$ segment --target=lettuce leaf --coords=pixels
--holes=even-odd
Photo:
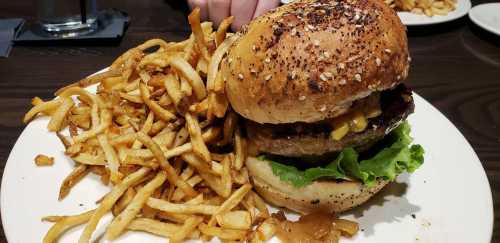
[[[317,167],[300,170],[293,166],[287,165],[271,160],[265,156],[258,157],[262,160],[268,161],[271,167],[273,174],[277,176],[283,181],[289,182],[296,187],[302,187],[312,183],[315,179],[326,178],[343,179],[347,177],[353,177],[360,180],[369,187],[375,185],[376,180],[380,179],[393,181],[399,174],[406,172],[413,172],[423,164],[424,160],[424,149],[419,145],[410,145],[412,141],[410,134],[410,125],[405,121],[390,133],[387,137],[389,146],[382,149],[371,158],[359,161],[359,154],[354,148],[346,148],[339,153],[335,160],[323,167]]]

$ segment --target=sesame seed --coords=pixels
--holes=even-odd
[[[295,79],[296,75],[297,75],[295,70],[294,69],[291,73],[291,75],[290,75],[292,79]]]
[[[228,58],[228,64],[231,64],[233,60],[232,58]]]
[[[346,79],[341,79],[339,82],[340,85],[345,85],[346,83]]]
[[[313,30],[314,30],[314,26],[309,24],[307,26],[308,29]]]
[[[345,68],[345,64],[343,63],[339,63],[338,66],[340,69],[344,69]]]
[[[355,22],[356,21],[360,19],[360,17],[359,13],[356,13],[354,17]]]
[[[320,109],[321,113],[322,112],[326,111],[326,105],[323,105]]]
[[[409,63],[410,61],[411,63],[411,59],[412,60],[410,56],[409,55],[407,59]]]
[[[397,80],[400,80],[401,79],[401,75],[397,75]]]
[[[356,81],[361,82],[362,80],[361,79],[361,75],[359,74],[355,74],[355,76],[354,76]]]
[[[388,49],[383,50],[387,53],[391,53],[392,51],[389,49]]]
[[[306,99],[306,98],[307,97],[303,95],[298,98],[301,102],[302,101]]]
[[[245,79],[244,78],[243,74],[239,73],[238,76],[239,79],[241,80]]]
[[[256,46],[254,45],[252,45],[252,49],[255,53],[256,49]]]
[[[358,24],[354,26],[357,28],[360,28],[364,26],[362,25]]]
[[[313,44],[316,46],[319,46],[320,42],[317,40],[313,40]]]
[[[376,61],[376,65],[379,66],[381,65],[381,59],[377,57],[375,61]]]
[[[254,73],[258,72],[253,68],[249,71],[254,74]]]
[[[290,34],[293,35],[291,36],[296,35],[297,31],[295,27],[293,29],[292,27]]]
[[[272,78],[272,75],[271,74],[267,74],[269,75],[265,76],[265,80],[268,81]]]
[[[326,50],[323,54],[325,58],[329,58],[330,57],[330,53],[327,51]]]
[[[321,75],[320,73],[320,79],[323,81],[327,81],[328,79],[323,72]]]
[[[267,63],[270,63],[272,61],[268,58],[267,57],[264,61]]]

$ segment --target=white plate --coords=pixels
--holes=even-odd
[[[440,23],[447,22],[457,19],[466,15],[471,8],[471,4],[470,0],[457,0],[457,8],[453,11],[444,16],[439,16],[439,15],[431,17],[425,16],[427,15],[414,14],[410,12],[398,12],[398,16],[399,16],[403,24],[409,26],[415,26],[436,24]],[[280,0],[284,4],[292,2],[294,0]]]
[[[403,24],[410,26],[414,26],[429,25],[442,23],[452,21],[464,16],[467,14],[471,7],[471,3],[470,0],[457,0],[457,5],[455,10],[443,16],[439,15],[429,17],[425,15],[416,14],[408,12],[398,12],[398,16],[399,16]]]
[[[408,119],[412,125],[415,142],[423,145],[426,150],[425,163],[418,171],[410,175],[404,174],[366,204],[350,213],[341,216],[347,218],[355,218],[360,224],[362,230],[354,239],[345,239],[341,242],[386,243],[410,243],[414,242],[437,243],[489,243],[492,235],[493,217],[492,198],[487,178],[478,158],[469,144],[455,127],[441,113],[415,93],[416,112]],[[10,154],[4,172],[1,191],[1,206],[2,220],[6,237],[10,243],[39,242],[52,224],[39,221],[41,217],[48,215],[58,215],[75,214],[97,207],[94,202],[108,191],[108,187],[103,186],[96,177],[89,176],[76,186],[65,200],[57,202],[59,184],[72,168],[71,162],[63,155],[63,147],[59,142],[55,135],[46,131],[47,118],[38,118],[27,126],[20,136]],[[125,243],[148,242],[154,243],[165,242],[164,239],[143,233],[129,232],[114,242]],[[32,160],[39,153],[55,156],[55,164],[51,167],[36,167]],[[65,234],[59,242],[76,242],[83,227],[78,227]],[[104,222],[109,222],[109,215],[99,224],[96,236],[101,235],[105,228]],[[289,214],[293,218],[297,216]]]
[[[477,25],[481,27],[486,30],[498,35],[500,35],[500,3],[489,3],[485,4],[482,4],[475,6],[470,10],[469,15],[470,19]]]

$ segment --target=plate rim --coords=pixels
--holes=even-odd
[[[500,36],[500,29],[496,29],[487,24],[479,20],[476,15],[479,10],[480,12],[480,8],[488,7],[486,6],[489,5],[495,5],[499,7],[500,10],[500,2],[493,2],[491,3],[484,3],[476,5],[469,10],[468,15],[471,21],[478,26],[483,29],[489,32],[497,35]]]

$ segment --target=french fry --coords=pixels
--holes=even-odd
[[[188,62],[183,59],[179,57],[173,57],[169,59],[169,64],[183,75],[192,87],[195,95],[196,95],[197,99],[200,100],[206,97],[206,90],[205,85],[200,76],[199,75]]]
[[[55,243],[62,233],[76,226],[83,224],[89,220],[93,214],[94,214],[95,210],[91,210],[81,214],[70,216],[62,216],[49,230],[45,236],[43,240],[43,243]]]
[[[62,102],[55,111],[52,115],[51,119],[48,124],[47,126],[48,130],[54,132],[59,131],[62,129],[62,125],[65,118],[74,104],[73,100],[70,98],[64,98]]]
[[[157,116],[161,119],[165,121],[167,121],[171,120],[175,118],[175,115],[158,105],[155,101],[151,100],[150,99],[150,93],[146,85],[146,84],[141,82],[139,85],[141,93],[141,96],[144,102],[155,114]]]
[[[96,227],[101,218],[110,210],[115,203],[128,188],[140,180],[149,173],[150,169],[145,167],[140,169],[124,178],[121,182],[113,187],[112,191],[108,193],[100,203],[99,207],[96,210],[85,227],[83,232],[79,239],[79,243],[89,243],[90,238]]]
[[[217,222],[221,227],[230,229],[249,230],[251,227],[251,218],[249,212],[240,210],[238,211],[230,211],[216,216],[216,220]]]
[[[136,193],[136,190],[132,187],[131,187],[126,190],[126,191],[120,198],[113,207],[112,210],[113,215],[115,216],[119,215],[132,200],[134,197]]]
[[[27,123],[35,117],[38,113],[50,111],[48,110],[54,110],[62,104],[63,100],[61,99],[57,99],[41,103],[31,108],[25,115],[22,122]]]
[[[171,203],[167,201],[159,199],[153,198],[149,198],[146,204],[152,208],[160,210],[164,212],[170,213],[191,214],[196,214],[213,215],[218,210],[218,206],[195,204],[197,205],[187,204],[179,204]]]
[[[154,155],[156,159],[160,165],[167,173],[167,178],[172,185],[176,185],[180,187],[189,197],[193,197],[197,194],[195,190],[190,186],[186,182],[179,178],[174,169],[169,163],[165,157],[159,146],[147,135],[141,132],[137,134],[139,140],[147,147],[149,148]]]
[[[119,165],[120,167],[120,162],[117,155],[115,150],[114,149],[109,143],[107,136],[105,134],[101,134],[98,136],[98,140],[101,147],[104,152],[110,172],[110,178],[113,183],[118,183],[121,179],[124,176],[118,171]]]
[[[193,147],[193,152],[199,156],[207,162],[211,160],[209,151],[203,140],[201,133],[201,129],[197,120],[195,116],[194,118],[190,113],[186,113],[185,115],[186,123],[187,128],[190,135],[191,141],[191,143]]]
[[[168,74],[164,79],[164,86],[169,96],[175,105],[176,106],[178,106],[181,101],[183,97],[179,81],[173,74]]]
[[[245,239],[247,232],[246,230],[226,229],[218,227],[210,226],[209,226],[205,224],[200,224],[200,226],[198,227],[201,232],[201,233],[212,236],[216,236],[221,239],[226,240],[241,240]]]
[[[53,157],[49,157],[45,155],[40,154],[36,156],[34,160],[36,165],[39,166],[52,166],[54,163],[54,159]]]
[[[106,165],[105,157],[104,154],[93,155],[88,153],[79,153],[75,156],[71,158],[76,162],[87,165]]]
[[[65,198],[69,193],[71,189],[72,188],[84,177],[90,172],[87,165],[85,165],[81,164],[74,168],[72,172],[64,179],[60,187],[58,200],[61,200]]]
[[[253,187],[249,184],[245,184],[239,188],[228,198],[226,200],[217,210],[212,216],[209,221],[207,225],[212,226],[215,222],[215,216],[220,215],[218,214],[224,213],[231,210],[233,208],[239,204],[239,203],[251,189]]]
[[[195,216],[191,217],[189,217],[184,223],[184,224],[169,240],[169,242],[176,243],[180,242],[186,238],[190,233],[194,231],[199,224],[203,221],[203,218]]]
[[[226,34],[228,28],[229,28],[234,20],[234,16],[228,16],[230,17],[226,17],[220,24],[217,30],[215,39],[217,47],[220,48],[221,42],[222,44],[226,37]],[[215,52],[214,55],[211,57],[215,56]]]
[[[175,233],[179,231],[182,226],[177,224],[167,223],[152,219],[146,218],[137,218],[130,222],[130,223],[127,227],[129,230],[142,231],[150,233],[167,238],[171,238]],[[186,238],[194,238],[192,239],[198,238],[200,232],[196,230],[188,234]]]
[[[210,59],[206,44],[206,43],[203,31],[200,22],[200,10],[199,8],[195,8],[188,17],[188,20],[192,30],[197,46],[201,53],[203,58],[208,61]]]
[[[234,132],[236,128],[238,121],[238,117],[236,113],[234,112],[229,112],[225,118],[223,128],[223,136],[222,140],[218,142],[218,146],[223,146],[228,144],[232,142]]]
[[[223,168],[221,178],[221,183],[223,184],[224,188],[224,194],[230,194],[232,190],[232,186],[231,169],[231,161],[228,155],[221,163]]]
[[[106,239],[111,240],[116,239],[123,231],[126,227],[136,216],[139,212],[144,204],[157,188],[161,186],[167,177],[167,173],[165,171],[161,171],[157,173],[156,177],[139,190],[132,200],[125,209],[125,210],[116,217],[107,228],[106,233]]]
[[[234,134],[234,138],[235,144],[234,142],[235,150],[235,154],[234,167],[236,170],[240,170],[242,168],[247,157],[246,152],[246,139],[242,137],[239,129],[236,129],[236,130]]]

